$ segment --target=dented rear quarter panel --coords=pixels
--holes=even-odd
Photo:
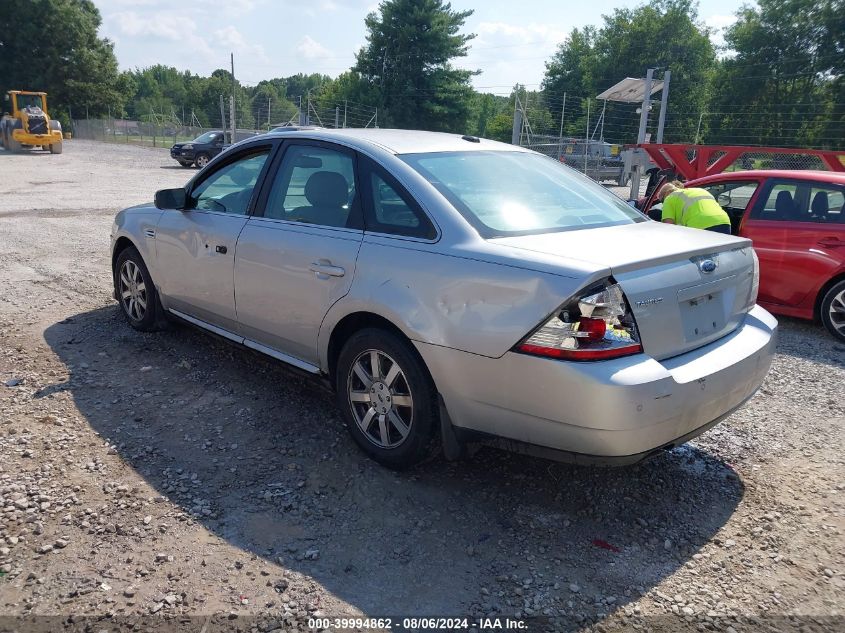
[[[321,367],[327,368],[328,343],[333,329],[345,316],[358,312],[374,313],[394,323],[413,341],[451,348],[493,358],[501,357],[580,289],[606,276],[610,272],[606,268],[573,261],[570,267],[561,266],[561,258],[541,255],[514,257],[513,253],[487,246],[483,240],[471,240],[463,244],[427,243],[367,235],[359,253],[354,280],[348,294],[332,306],[321,327],[318,344]]]

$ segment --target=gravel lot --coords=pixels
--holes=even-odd
[[[111,297],[108,242],[110,222],[118,208],[150,200],[155,189],[183,184],[194,172],[175,166],[165,151],[73,140],[62,155],[0,153],[0,420],[0,615],[86,617],[113,623],[192,623],[188,615],[229,630],[305,627],[305,615],[554,616],[556,626],[611,628],[685,626],[716,630],[842,630],[845,578],[843,427],[845,420],[845,348],[812,324],[781,318],[779,353],[763,389],[747,406],[699,439],[638,466],[620,469],[573,467],[486,449],[460,464],[434,461],[405,474],[382,469],[356,450],[325,391],[274,362],[184,327],[146,336],[127,327]]]

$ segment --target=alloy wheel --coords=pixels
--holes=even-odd
[[[122,305],[128,316],[135,321],[141,321],[146,315],[148,295],[143,276],[139,267],[133,260],[127,259],[122,265],[119,272],[119,290]]]
[[[347,389],[348,399],[357,425],[367,439],[377,447],[385,449],[397,448],[408,436],[413,422],[413,398],[408,381],[401,367],[392,357],[380,350],[370,349],[360,353],[352,364],[347,381]]]
[[[845,336],[845,289],[844,289],[834,296],[829,307],[829,319],[831,324],[841,336]]]
[[[208,157],[204,155],[200,155],[200,156],[196,158],[196,164],[199,169],[203,168],[207,165],[209,161]]]

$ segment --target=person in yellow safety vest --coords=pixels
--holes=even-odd
[[[731,224],[729,216],[710,193],[700,188],[684,188],[683,183],[675,181],[663,185],[658,193],[658,197],[662,202],[662,222],[727,234],[731,234]]]

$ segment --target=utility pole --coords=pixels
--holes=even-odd
[[[651,97],[651,91],[654,69],[648,68],[644,86],[644,92],[637,140],[637,144],[643,144],[645,140]],[[634,166],[631,182],[630,199],[635,200],[639,197],[639,192],[641,165],[639,161]],[[639,153],[643,150],[637,150]]]
[[[230,114],[231,139],[230,141],[233,145],[235,142],[235,132],[236,128],[235,111],[235,98],[236,86],[234,68],[233,53],[230,53],[232,82],[232,90]]]
[[[666,113],[668,105],[669,86],[671,75],[671,71],[665,70],[663,78],[663,83],[661,99],[661,103],[656,141],[658,143],[662,143],[663,139]]]
[[[335,106],[335,121],[334,125],[335,129],[339,128],[339,106]]]
[[[302,126],[306,125],[306,115],[302,107],[302,97],[300,94],[299,99],[299,125]]]
[[[344,102],[344,105],[343,127],[345,129],[347,126],[347,108],[348,104],[346,99]]]
[[[268,130],[268,132],[271,126],[271,97],[268,96],[268,118],[267,122]]]

